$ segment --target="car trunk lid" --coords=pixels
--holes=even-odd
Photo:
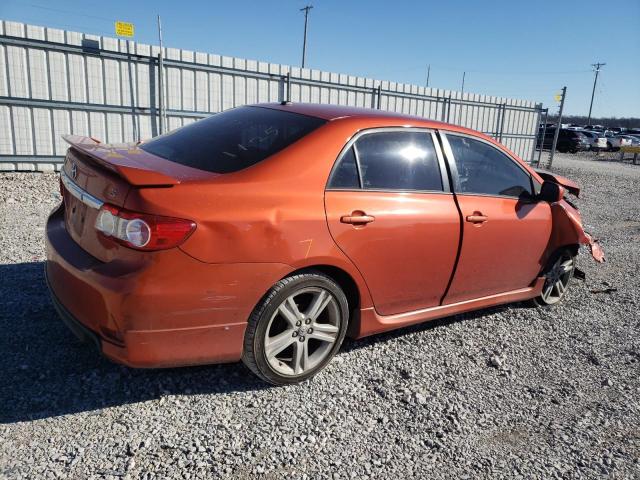
[[[70,145],[61,174],[62,189],[65,206],[65,225],[70,236],[87,252],[101,261],[106,261],[137,253],[99,234],[95,227],[96,218],[102,205],[107,204],[122,208],[132,191],[145,188],[175,188],[182,183],[214,177],[216,174],[205,172],[162,159],[139,148],[137,144],[103,144],[89,137],[65,136],[64,138]]]

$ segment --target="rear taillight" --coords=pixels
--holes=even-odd
[[[196,228],[196,224],[190,220],[133,212],[118,208],[114,206],[105,204],[101,208],[96,219],[95,228],[103,235],[127,247],[139,250],[152,251],[173,248],[183,243]]]

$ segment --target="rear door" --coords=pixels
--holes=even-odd
[[[490,143],[480,138],[447,132],[442,134],[443,144],[454,182],[454,189],[462,218],[462,243],[457,268],[443,304],[449,304],[527,287],[534,281],[542,267],[543,258],[551,233],[551,211],[548,203],[533,201],[533,184],[530,174],[513,159]]]
[[[335,165],[325,193],[325,207],[330,231],[337,244],[361,272],[370,290],[377,312],[383,315],[402,313],[439,305],[453,271],[459,240],[460,220],[445,172],[444,161],[434,133],[425,129],[398,128],[366,130],[348,143]]]

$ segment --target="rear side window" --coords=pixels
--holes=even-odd
[[[367,134],[359,138],[354,145],[364,189],[391,190],[441,191],[443,187],[437,156],[430,133],[414,131],[391,131]]]
[[[343,155],[333,172],[329,184],[329,188],[342,189],[359,189],[360,187],[358,171],[353,147],[350,147]]]
[[[141,145],[142,149],[152,154],[183,165],[215,173],[230,173],[252,166],[287,147],[325,123],[323,119],[272,109],[256,107],[242,107],[223,112],[191,124],[151,140]]]
[[[458,183],[457,190],[461,193],[519,197],[523,194],[532,194],[532,189],[530,176],[510,158],[496,148],[484,142],[466,137],[448,134],[447,137],[453,153],[458,174]]]

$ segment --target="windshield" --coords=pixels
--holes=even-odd
[[[239,107],[215,115],[183,127],[142,144],[140,148],[155,155],[180,164],[215,173],[230,173],[252,166],[285,148],[324,124],[325,120],[308,116],[266,108],[254,107]]]

